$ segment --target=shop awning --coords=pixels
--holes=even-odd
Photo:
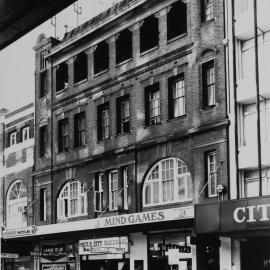
[[[195,206],[195,228],[196,234],[219,233],[239,232],[243,231],[262,230],[270,229],[270,196],[266,197],[258,197],[241,199],[207,203],[203,204],[199,204]]]

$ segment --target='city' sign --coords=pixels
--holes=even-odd
[[[238,207],[234,210],[233,214],[233,218],[236,223],[241,223],[246,222],[250,223],[257,222],[269,221],[270,219],[270,215],[268,215],[268,209],[270,209],[270,204],[261,204],[259,205],[255,205],[243,207]]]

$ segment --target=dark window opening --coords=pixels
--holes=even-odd
[[[116,109],[117,113],[117,133],[120,134],[129,133],[130,131],[130,106],[129,97],[128,95],[123,97],[118,98],[116,103],[117,107]]]
[[[132,33],[130,30],[126,29],[121,32],[120,32],[118,37],[116,41],[116,64],[120,63],[131,58],[132,58]]]
[[[42,70],[46,69],[47,65],[47,63],[45,59],[45,55],[47,52],[46,48],[45,50],[41,51],[40,54],[40,69]]]
[[[145,124],[149,126],[150,125],[154,125],[160,122],[160,98],[159,83],[155,83],[155,84],[146,87],[145,90]]]
[[[211,106],[215,105],[215,75],[214,60],[212,60],[203,64],[202,65],[202,75],[203,99],[203,105],[204,107]]]
[[[56,91],[59,91],[64,89],[68,87],[68,65],[66,63],[62,63],[58,65],[56,72]]]
[[[84,52],[79,54],[78,54],[74,62],[74,83],[80,82],[81,81],[87,79],[88,69],[88,65],[87,56]]]
[[[58,123],[58,150],[59,154],[61,152],[68,151],[69,149],[69,132],[68,119],[66,118],[61,120]]]
[[[140,51],[141,53],[151,49],[157,46],[158,46],[159,40],[159,26],[158,17],[157,19],[154,15],[144,19],[144,20],[142,25],[140,29]]]
[[[47,190],[45,188],[40,190],[40,221],[46,221],[47,219]]]
[[[105,40],[97,45],[97,47],[94,52],[94,74],[97,74],[109,68],[109,46],[107,42]]]
[[[39,137],[40,135],[39,142],[39,151],[40,157],[45,157],[45,156],[47,152],[48,140],[48,136],[47,125],[45,125],[39,128]]]
[[[47,95],[47,72],[45,71],[46,72],[42,72],[40,75],[40,98],[41,98]]]
[[[213,7],[213,2],[214,4],[213,0],[201,0],[201,20],[202,22],[206,22],[213,19],[214,18]]]
[[[181,1],[178,1],[173,4],[172,5],[170,10],[167,15],[167,40],[169,40],[187,32],[187,19],[186,8],[186,4]]]
[[[109,138],[110,134],[110,127],[109,108],[109,103],[105,103],[100,105],[99,105],[97,110],[98,118],[97,116],[98,126],[98,140],[106,139]]]
[[[85,112],[82,112],[74,115],[74,146],[75,148],[84,146],[86,143],[86,127],[85,116]]]

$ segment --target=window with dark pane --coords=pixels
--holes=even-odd
[[[68,65],[66,63],[62,63],[58,65],[56,69],[56,91],[60,91],[67,88],[68,86]]]
[[[148,86],[145,89],[145,99],[146,97],[145,104],[145,117],[146,125],[154,125],[160,122],[160,98],[159,83],[155,83],[154,85]]]
[[[186,4],[179,0],[172,4],[168,12],[167,17],[167,40],[169,40],[186,33],[187,29],[187,19],[186,8]]]
[[[74,146],[75,148],[84,146],[86,143],[86,127],[85,116],[85,112],[82,112],[74,115]]]
[[[118,134],[129,133],[130,131],[130,105],[129,96],[127,95],[117,99],[117,132]]]
[[[74,83],[80,82],[81,81],[87,79],[88,67],[87,55],[83,52],[79,54],[75,57],[74,66]]]
[[[131,58],[132,58],[132,33],[129,29],[125,29],[119,33],[119,35],[116,40],[116,64],[120,63]]]
[[[67,118],[60,120],[58,123],[58,151],[61,152],[68,151],[69,149],[69,131],[68,118]]]
[[[214,18],[213,6],[214,2],[213,0],[201,0],[201,21],[204,22],[211,20]]]
[[[41,98],[47,95],[47,71],[42,71],[44,72],[40,73],[40,98]]]
[[[110,127],[109,108],[109,103],[105,103],[98,106],[98,108],[97,113],[98,111],[98,140],[106,139],[109,138],[110,134]]]
[[[202,72],[203,92],[203,106],[210,106],[215,105],[215,75],[214,60],[212,60],[202,64]]]
[[[39,128],[39,153],[40,157],[45,157],[46,153],[47,153],[48,141],[48,134],[47,125],[45,125]]]
[[[96,48],[94,52],[94,74],[97,74],[108,69],[109,67],[109,46],[107,42],[106,41],[102,41],[104,42],[99,43]]]

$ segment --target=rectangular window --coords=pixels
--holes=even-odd
[[[22,142],[29,140],[30,136],[30,128],[29,126],[27,127],[22,128],[21,132],[21,136]]]
[[[146,87],[145,91],[145,95],[146,99],[145,104],[146,108],[145,109],[145,114],[146,125],[154,125],[160,122],[160,98],[159,83],[156,83],[156,84]]]
[[[69,149],[69,131],[68,118],[67,118],[60,120],[58,123],[58,151],[59,153],[70,150]]]
[[[47,219],[47,190],[45,188],[40,190],[40,221],[46,221]]]
[[[203,64],[202,65],[202,71],[203,91],[203,106],[210,106],[215,105],[215,75],[214,60],[212,60]]]
[[[130,131],[130,109],[129,98],[130,97],[126,96],[118,99],[117,100],[117,132],[118,134],[129,133]]]
[[[109,209],[112,210],[117,210],[118,208],[118,171],[112,171],[114,172],[110,172],[109,177]]]
[[[85,146],[86,142],[86,127],[85,116],[85,112],[80,112],[82,113],[75,114],[74,117],[74,146],[75,148]]]
[[[69,76],[68,71],[68,67],[67,63],[64,62],[60,64],[56,67],[56,92],[69,88],[68,87]]]
[[[43,49],[40,53],[40,69],[42,70],[46,69],[47,65],[47,63],[45,59],[45,55],[47,51],[46,48],[44,51]]]
[[[254,197],[259,196],[259,171],[257,170],[248,170],[250,171],[245,171],[243,172],[242,193],[242,197]],[[263,196],[268,195],[270,195],[270,168],[266,168],[262,170],[262,194]]]
[[[123,170],[123,192],[124,194],[123,193],[124,203],[124,210],[128,210],[128,167],[125,167]]]
[[[212,0],[201,0],[201,11],[202,19],[201,17],[202,22],[205,22],[210,20],[214,18],[213,7],[214,1]]]
[[[185,83],[184,76],[182,75],[180,76],[174,77],[169,79],[169,118],[173,118],[181,116],[185,114]]]
[[[96,175],[95,184],[95,190],[94,194],[95,198],[95,212],[101,213],[103,209],[103,197],[104,179],[104,175],[103,173],[99,173]]]
[[[39,128],[39,137],[40,135],[39,142],[39,151],[40,157],[45,157],[46,153],[47,153],[48,141],[48,136],[47,125],[45,125]]]
[[[216,157],[216,153],[214,150],[213,152],[209,152],[207,155],[207,174],[208,192],[208,197],[212,197],[217,196],[217,168]]]
[[[44,71],[40,74],[40,98],[41,98],[47,95],[47,73],[48,72]]]
[[[103,41],[99,43],[94,51],[94,74],[97,74],[106,70],[109,68],[109,46],[107,42],[105,41]]]
[[[17,132],[13,132],[9,134],[9,145],[12,146],[16,144],[17,142],[16,138],[17,136]]]
[[[125,29],[119,33],[119,35],[116,40],[116,64],[126,61],[132,58],[132,33],[129,29]]]
[[[98,106],[97,112],[98,114],[98,140],[107,139],[109,138],[110,134],[110,127],[109,108],[109,103],[105,103],[103,104]]]

